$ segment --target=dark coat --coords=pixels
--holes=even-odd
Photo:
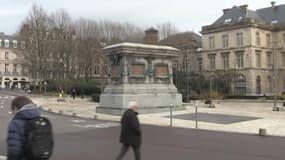
[[[25,129],[25,125],[27,121],[38,117],[40,116],[39,110],[34,106],[31,104],[29,105],[25,105],[22,109],[17,112],[12,120],[9,125],[7,139],[7,160],[21,160],[25,159],[24,153],[25,135],[24,131]]]
[[[128,109],[123,115],[121,121],[121,132],[120,141],[121,143],[130,145],[135,146],[140,146],[141,144],[141,132],[139,120],[138,121],[137,114],[139,114],[135,112],[130,109]]]

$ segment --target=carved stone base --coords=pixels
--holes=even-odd
[[[137,101],[141,110],[140,112],[143,113],[153,113],[153,111],[162,112],[165,110],[168,111],[171,104],[176,108],[178,107],[178,108],[182,109],[182,101],[181,94],[175,93],[144,93],[134,93],[132,94],[102,94],[100,98],[100,107],[97,107],[96,111],[99,113],[104,113],[108,112],[110,114],[120,115],[122,110],[123,111],[127,109],[128,109],[128,103],[131,101]]]

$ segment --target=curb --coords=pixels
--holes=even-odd
[[[52,114],[59,115],[67,117],[79,118],[83,119],[92,120],[103,120],[113,122],[119,122],[116,120],[105,118],[99,118],[99,116],[95,114],[91,117],[87,117],[81,116],[77,113],[76,112],[72,112],[72,114],[68,114],[66,113],[62,110],[56,110],[58,111],[53,110],[50,108],[45,107],[41,106],[38,106],[39,109],[45,112]]]
[[[0,90],[0,92],[1,92],[8,95],[15,96],[21,96],[26,94],[22,94],[8,91],[2,90]]]

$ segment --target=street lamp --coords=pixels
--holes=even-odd
[[[46,94],[46,91],[47,83],[48,82],[44,81],[44,94]]]
[[[210,79],[210,97],[209,108],[215,108],[215,107],[212,103],[212,81],[213,77],[211,74]]]
[[[276,41],[274,40],[272,40],[272,54],[273,58],[272,62],[273,60],[272,64],[273,80],[273,88],[274,100],[273,111],[278,111],[277,104],[276,100],[277,101],[276,93],[277,95],[276,80],[276,72],[275,57],[275,45]],[[274,38],[273,36],[272,39]]]

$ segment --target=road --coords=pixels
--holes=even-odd
[[[239,134],[199,130],[142,125],[143,134],[142,159],[147,160],[205,160],[209,159],[214,160],[284,160],[285,138],[275,137],[261,137],[253,135]],[[120,147],[118,140],[120,129],[117,124],[104,121],[88,120],[49,114],[43,112],[44,116],[49,117],[53,124],[55,135],[55,146],[52,160],[114,160],[119,151]],[[3,108],[0,108],[1,135],[0,136],[0,155],[6,155],[5,143],[6,131],[7,126],[12,116],[8,114],[11,97],[0,93],[0,105],[2,104]],[[132,152],[128,152],[125,160],[133,160]]]

